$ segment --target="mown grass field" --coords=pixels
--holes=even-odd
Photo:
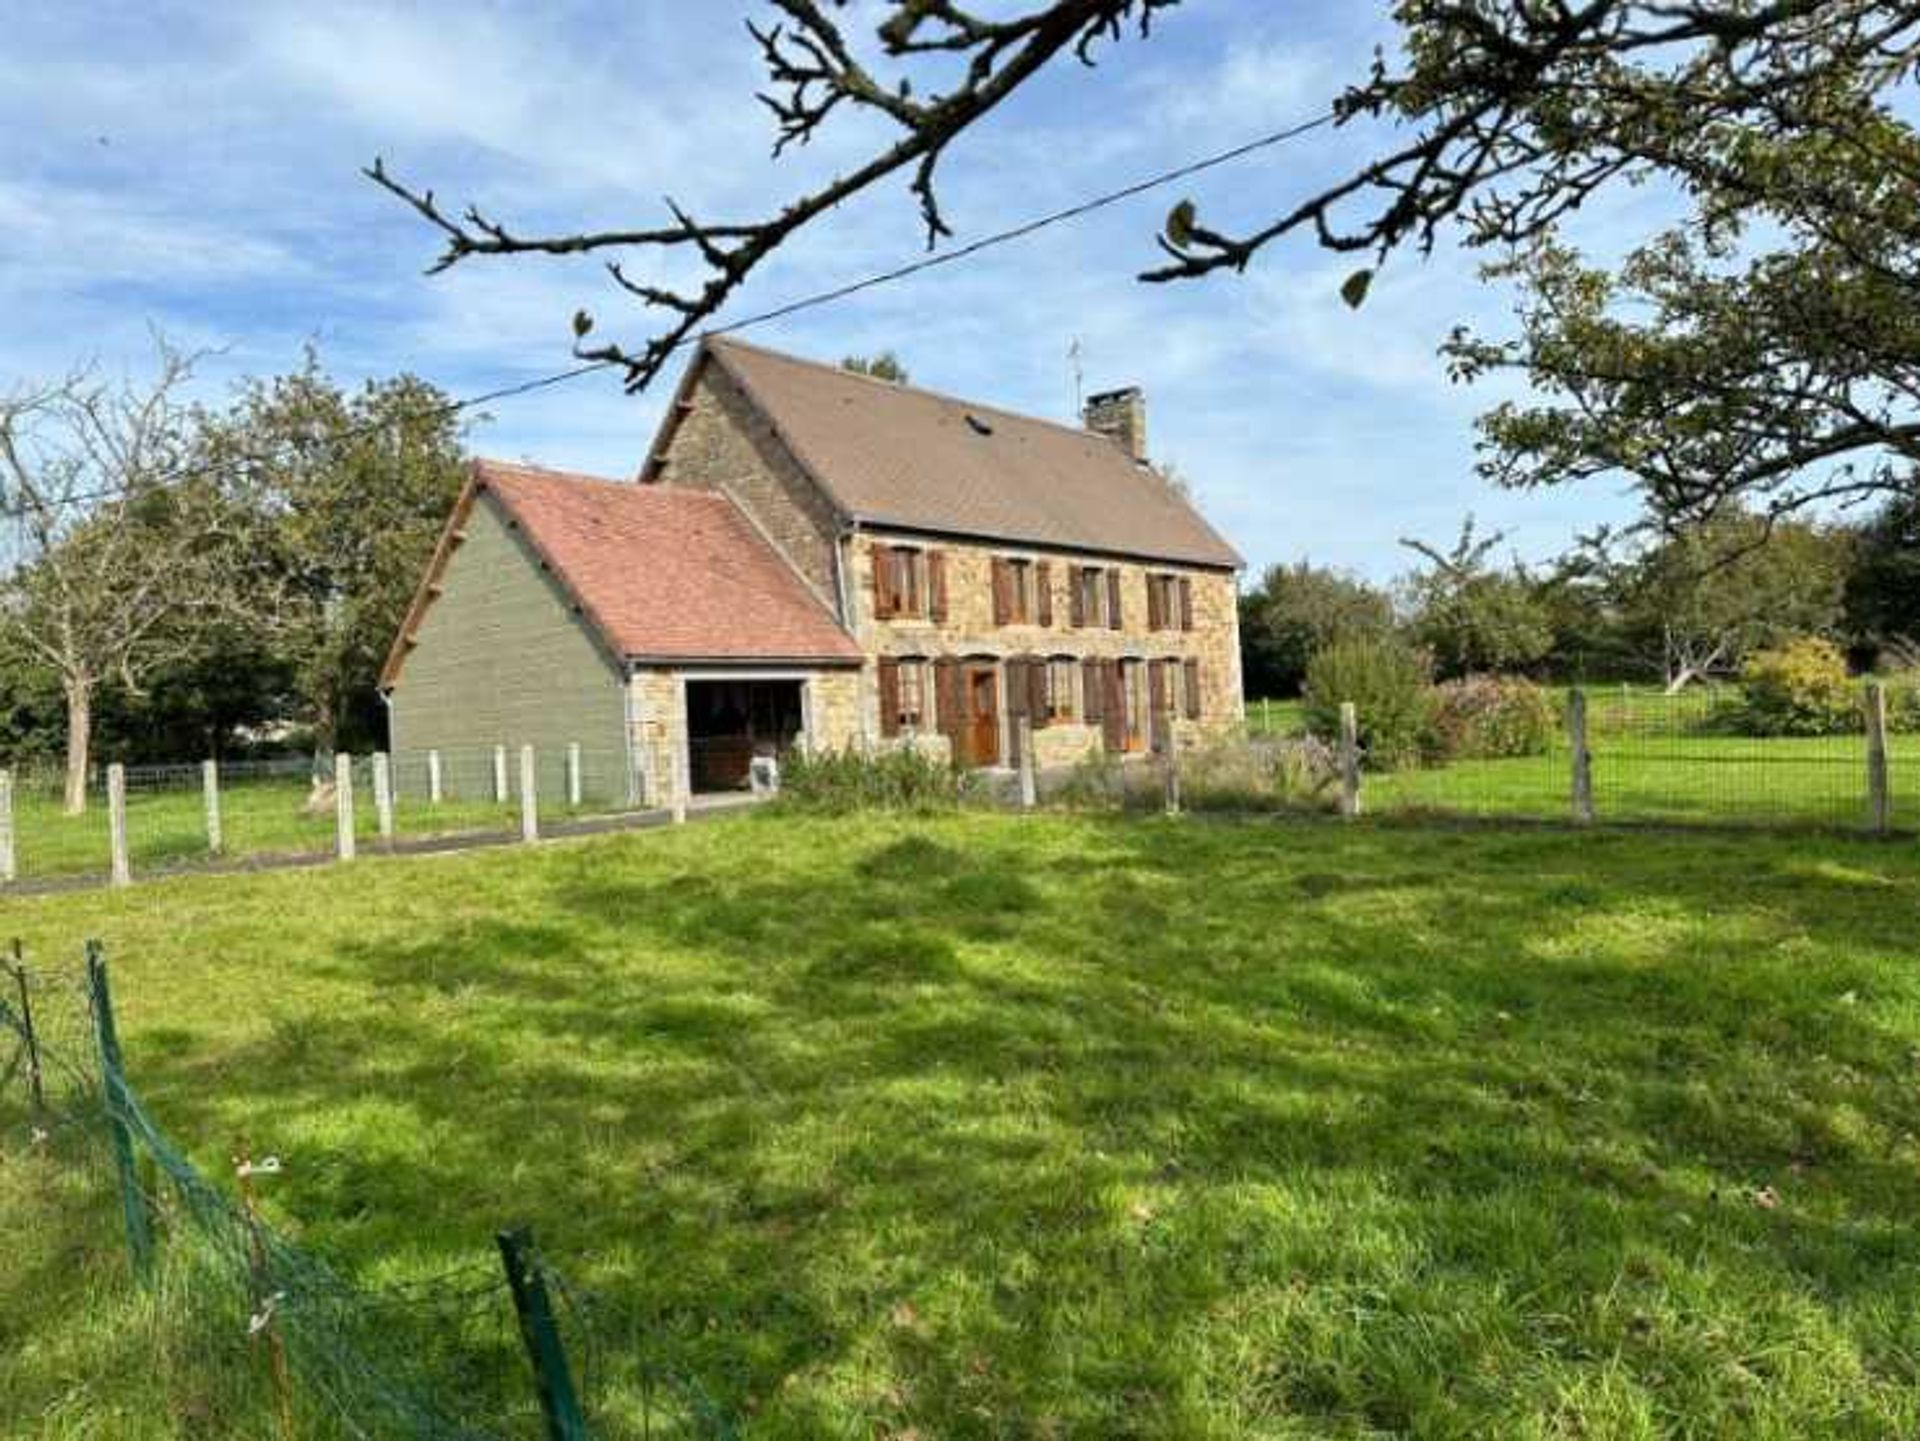
[[[0,915],[43,962],[102,935],[115,962],[123,1039],[136,1084],[214,1174],[238,1134],[286,1159],[269,1205],[299,1238],[383,1280],[484,1258],[498,1223],[528,1219],[572,1272],[644,1320],[632,1348],[602,1360],[606,1394],[640,1355],[700,1381],[756,1437],[1859,1436],[1920,1434],[1920,848],[1840,839],[994,816],[816,821],[763,813],[646,835],[293,874],[183,878],[129,891],[10,901]],[[0,1189],[13,1263],[0,1268],[0,1435],[247,1435],[196,1377],[205,1347],[184,1345],[124,1281],[114,1215],[48,1159],[23,1160],[10,1099]],[[511,1366],[487,1383],[525,1399]]]
[[[1602,819],[1623,822],[1739,824],[1864,829],[1870,824],[1865,737],[1763,738],[1711,733],[1704,724],[1712,699],[1704,689],[1669,698],[1654,691],[1605,686],[1590,692],[1589,736],[1596,812]],[[1545,755],[1487,761],[1471,760],[1365,776],[1364,803],[1374,811],[1564,819],[1571,814],[1571,762],[1564,734]],[[1889,766],[1894,826],[1920,830],[1920,734],[1889,737]],[[1298,701],[1248,702],[1249,729],[1255,735],[1294,736],[1307,731],[1303,705]]]

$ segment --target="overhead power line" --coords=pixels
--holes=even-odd
[[[958,262],[1298,138],[1334,122],[1334,111],[1326,110],[1310,119],[1276,130],[982,237],[952,250],[944,251],[709,328],[673,343],[668,352],[696,345],[709,336],[729,334],[770,323]],[[590,374],[619,366],[619,362],[603,358],[526,380],[347,428],[330,437],[331,444],[350,441],[399,424],[444,419],[487,404],[558,386]],[[125,493],[125,487],[107,487],[62,497],[58,504],[66,505],[111,498]],[[164,488],[191,480],[196,472],[185,470],[156,477],[146,488]],[[265,464],[273,459],[272,453],[238,455],[239,460]],[[0,513],[15,517],[24,513],[17,505]]]

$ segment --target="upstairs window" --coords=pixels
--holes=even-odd
[[[924,619],[944,621],[947,609],[945,554],[941,551],[908,546],[877,544],[871,549],[875,619]]]
[[[1076,627],[1120,629],[1122,625],[1122,576],[1118,567],[1075,566],[1070,572],[1071,623]]]
[[[999,625],[1050,625],[1052,620],[1051,574],[1048,562],[1025,558],[997,557],[991,561],[991,577],[994,624]]]
[[[1189,577],[1163,573],[1150,573],[1147,578],[1148,628],[1155,631],[1176,629],[1189,632],[1193,626],[1192,585]]]

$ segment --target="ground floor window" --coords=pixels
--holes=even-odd
[[[1055,657],[1046,663],[1046,706],[1045,719],[1050,723],[1070,723],[1075,717],[1076,662],[1068,657]]]
[[[926,727],[929,686],[926,660],[919,658],[881,657],[877,667],[881,730],[884,737],[919,731]]]

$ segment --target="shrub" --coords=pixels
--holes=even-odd
[[[1804,636],[1780,647],[1755,653],[1743,668],[1744,727],[1748,734],[1763,736],[1812,736],[1838,734],[1860,727],[1860,699],[1849,678],[1844,657],[1830,641]]]
[[[1436,685],[1429,694],[1425,748],[1429,758],[1442,761],[1461,759],[1493,759],[1540,755],[1548,752],[1556,726],[1554,709],[1541,687],[1521,676],[1477,675]]]
[[[864,753],[853,745],[839,751],[789,752],[781,761],[780,803],[791,808],[830,814],[872,809],[924,812],[956,808],[975,798],[978,780],[908,746]]]
[[[1280,740],[1221,742],[1181,755],[1182,805],[1196,811],[1328,811],[1336,806],[1338,790],[1337,757],[1325,742],[1310,736]]]
[[[1901,734],[1920,734],[1920,671],[1905,671],[1880,678],[1886,697],[1887,721],[1889,730]]]
[[[1381,770],[1417,762],[1425,723],[1429,672],[1424,658],[1403,642],[1389,637],[1338,641],[1321,650],[1309,664],[1304,694],[1307,722],[1312,733],[1326,739],[1338,736],[1341,703],[1352,702],[1356,707],[1361,741],[1368,767]]]

